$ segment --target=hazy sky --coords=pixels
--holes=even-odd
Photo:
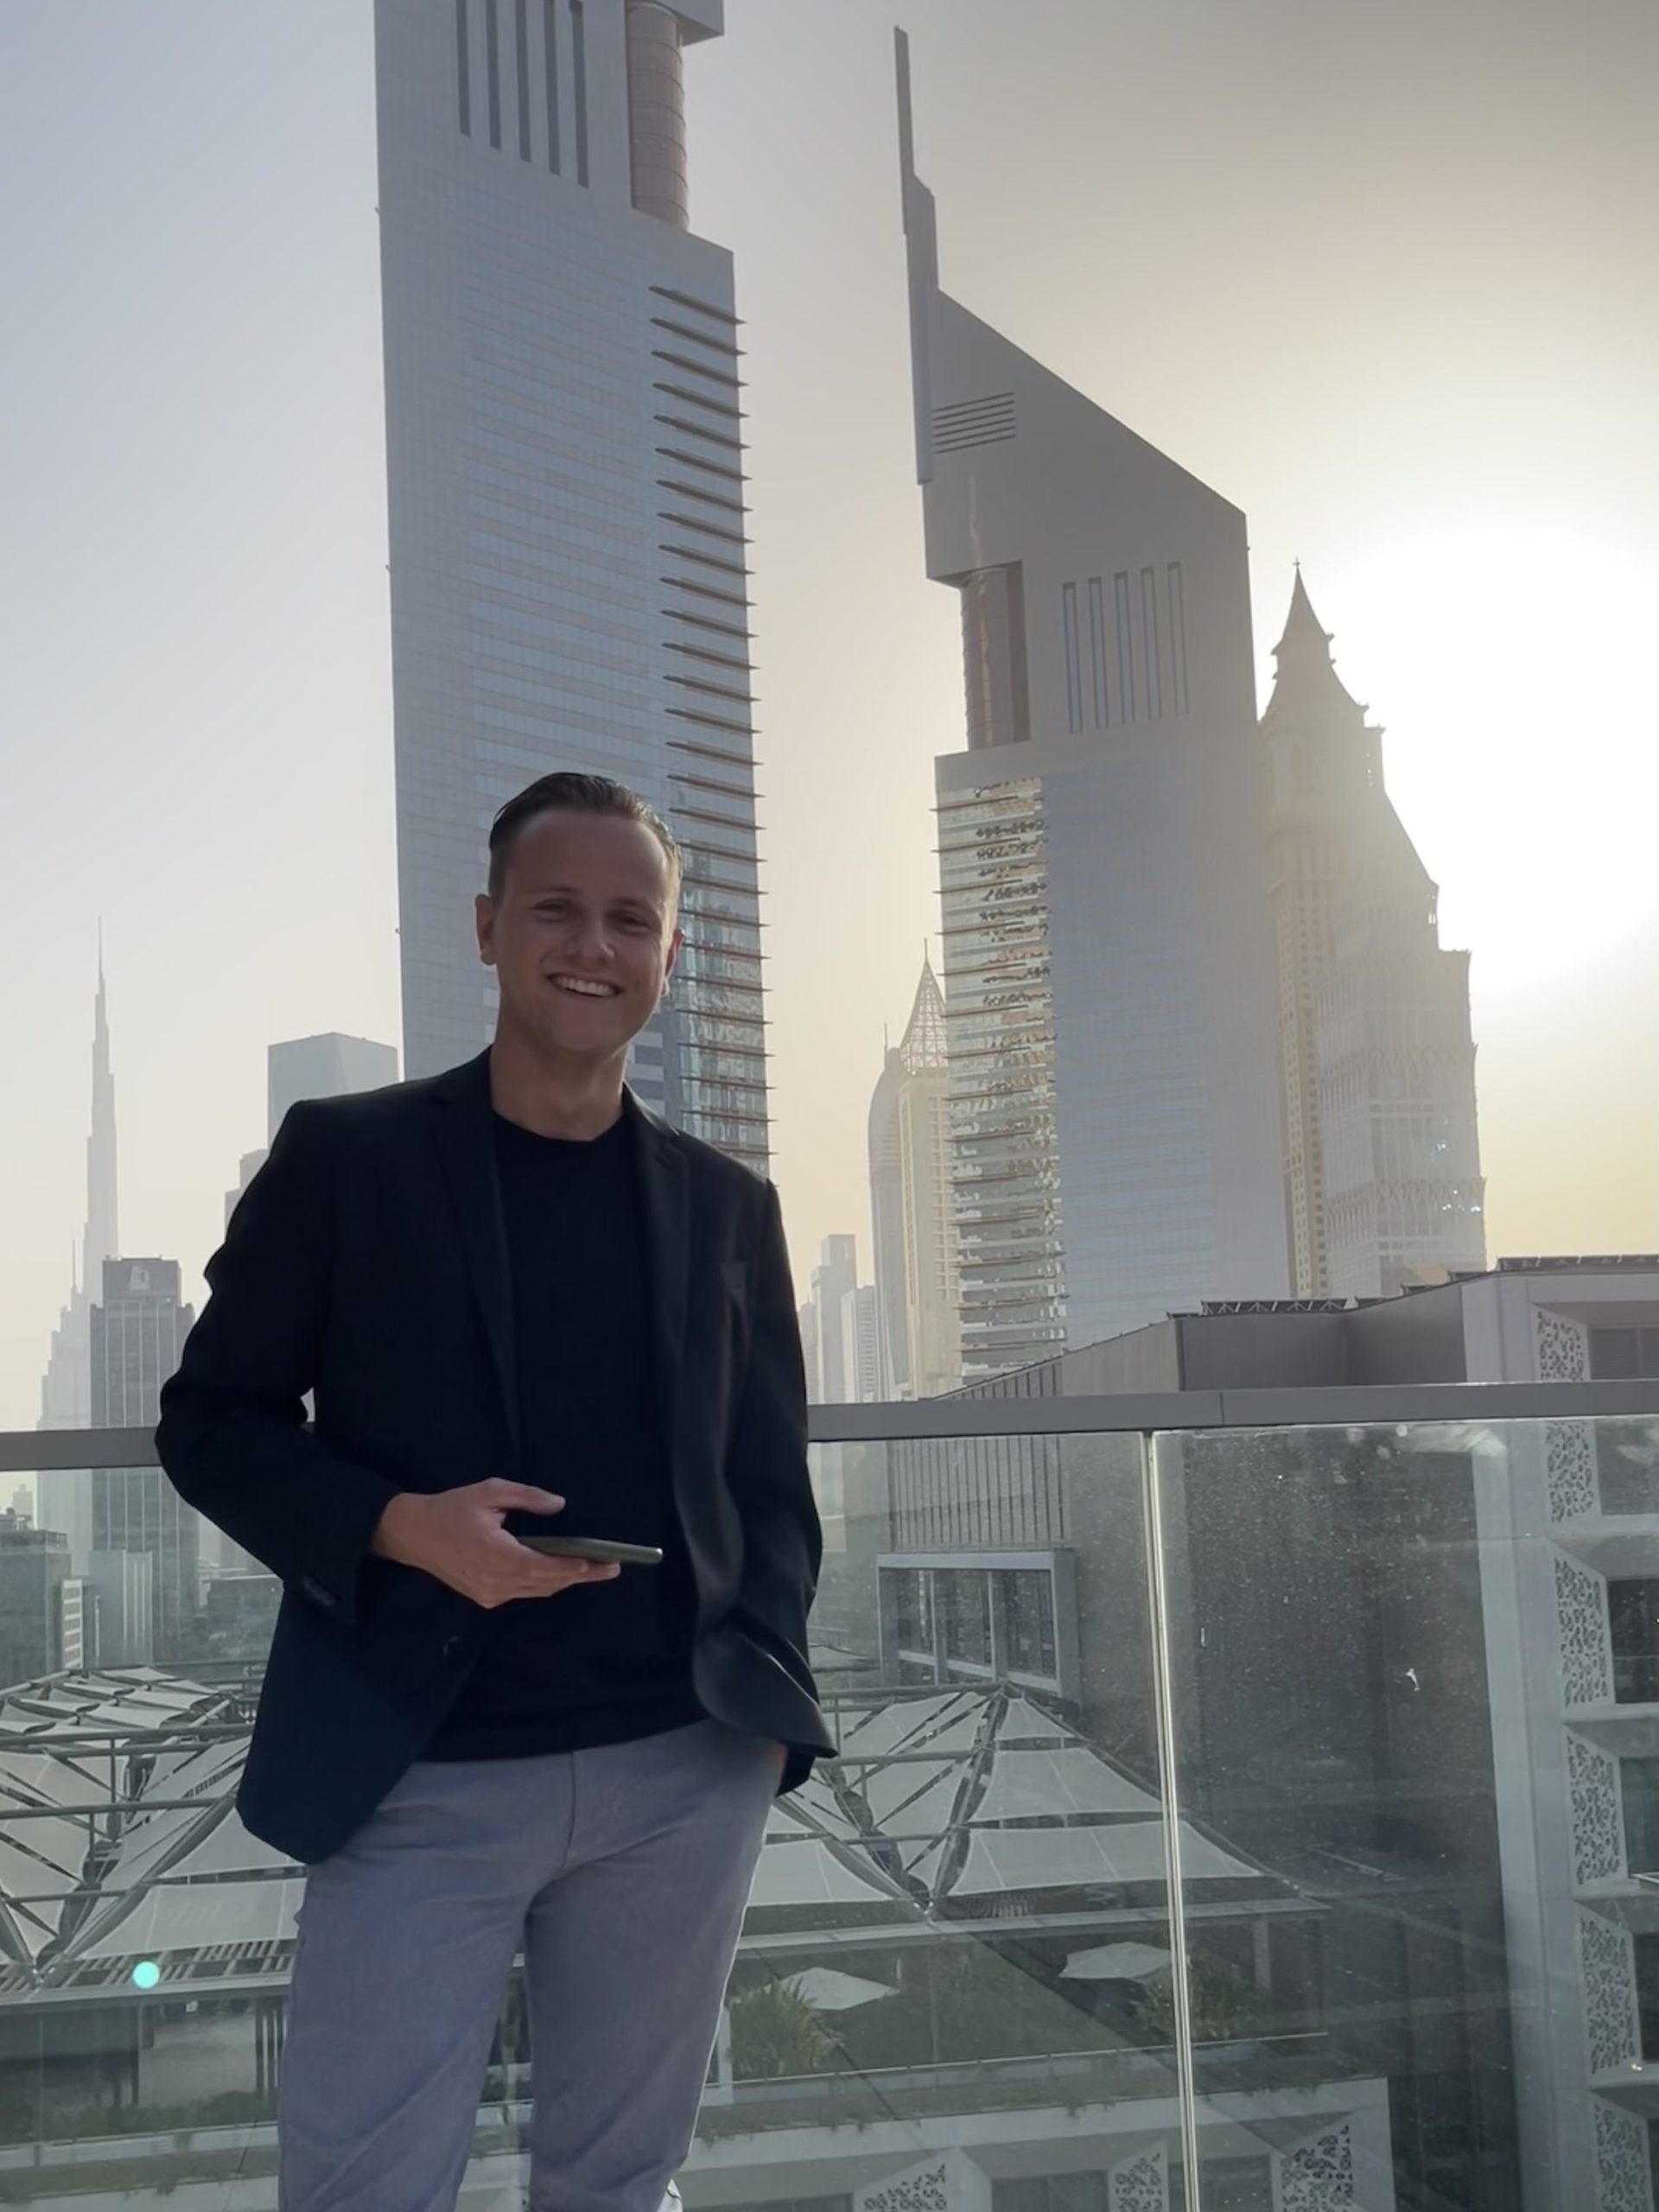
[[[1446,941],[1472,945],[1494,1251],[1659,1249],[1659,719],[1652,679],[1659,625],[1659,11],[1629,0],[912,0],[919,166],[938,194],[946,289],[1248,510],[1264,672],[1299,556],[1351,686],[1386,727],[1390,785],[1444,893]],[[0,0],[0,1427],[28,1427],[80,1219],[96,926],[105,921],[120,1116],[123,1245],[200,1268],[241,1153],[264,1141],[265,1044],[325,1028],[397,1039],[370,0]],[[887,1025],[903,1022],[935,908],[931,762],[963,741],[955,596],[924,581],[912,451],[892,84],[893,0],[728,0],[728,35],[690,60],[695,224],[736,250],[748,368],[779,1170],[802,1275],[823,1234],[855,1227],[868,1264],[863,1121]]]

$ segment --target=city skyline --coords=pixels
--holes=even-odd
[[[1267,10],[1233,83],[1234,32],[1194,9],[1204,41],[1174,54],[1145,25],[1096,29],[1057,6],[1080,47],[1066,84],[983,9],[916,6],[911,18],[933,181],[951,193],[956,283],[1087,390],[1235,489],[1256,518],[1256,604],[1276,611],[1296,551],[1307,559],[1353,689],[1385,725],[1401,814],[1444,889],[1445,942],[1473,946],[1493,1251],[1659,1243],[1654,1047],[1624,1015],[1651,988],[1658,931],[1627,843],[1655,772],[1632,655],[1656,586],[1637,407],[1650,324],[1587,289],[1581,233],[1549,209],[1565,159],[1526,127],[1567,86],[1572,189],[1605,210],[1603,273],[1647,236],[1646,150],[1621,125],[1652,31],[1626,11],[1599,7],[1599,49],[1554,70],[1541,26],[1476,67],[1477,25],[1446,35],[1433,102],[1386,70],[1366,79],[1365,114],[1425,133],[1429,181],[1402,195],[1386,227],[1357,189],[1377,149],[1344,145],[1356,187],[1334,209],[1292,175],[1330,154],[1332,100],[1374,57],[1351,29],[1290,67],[1292,10]],[[214,172],[276,256],[277,283],[215,292],[215,320],[167,326],[112,269],[99,304],[125,334],[130,383],[75,498],[116,498],[102,541],[133,575],[166,579],[187,626],[149,601],[143,646],[111,616],[118,694],[73,672],[62,707],[44,686],[55,618],[26,570],[10,597],[28,651],[14,657],[19,708],[43,740],[24,764],[20,822],[72,805],[105,900],[135,1244],[181,1252],[192,1275],[216,1237],[226,1173],[257,1116],[246,1039],[323,1029],[395,1034],[383,600],[376,539],[378,338],[344,275],[373,266],[372,186],[359,143],[369,89],[365,25],[298,10],[283,27],[191,24],[192,49],[110,25],[82,48],[69,8],[52,25],[8,26],[15,83],[74,66],[103,142],[120,149],[129,204],[99,220],[144,222],[171,299],[212,247],[192,212],[190,182],[220,144],[249,153]],[[931,931],[925,764],[949,746],[960,677],[950,621],[916,586],[886,94],[888,23],[861,7],[840,17],[812,102],[787,119],[751,97],[804,29],[798,11],[734,8],[728,39],[692,59],[694,225],[736,247],[753,346],[758,618],[762,645],[780,1178],[798,1264],[834,1226],[863,1220],[862,1117],[882,1022],[903,1020],[916,936]],[[7,985],[5,1034],[31,1037],[44,1096],[8,1106],[8,1210],[21,1224],[0,1389],[26,1425],[58,1305],[86,1124],[81,1027],[92,947],[71,918]],[[1145,149],[1141,118],[1126,114],[1106,150],[1021,124],[988,178],[980,158],[998,68],[1070,112],[1087,86],[1192,84],[1194,166],[1117,241],[1137,281],[1181,273],[1099,323],[1068,272]],[[189,431],[154,378],[191,330],[204,377],[266,359],[296,396],[262,412],[277,483],[188,381]],[[1599,652],[1579,673],[1569,788],[1550,787],[1547,731],[1493,641],[1525,620],[1528,687],[1565,721],[1564,662],[1589,619]],[[9,156],[54,191],[75,254],[79,187],[25,116]],[[262,105],[199,114],[143,72],[188,65]],[[1231,316],[1242,360],[1272,340],[1274,375],[1217,378],[1198,321]],[[1455,311],[1446,257],[1482,235],[1482,338]],[[28,455],[18,454],[19,504],[53,575],[60,523]],[[97,360],[48,265],[20,250],[26,297]],[[815,650],[832,605],[883,674],[879,691]],[[5,896],[14,929],[47,895],[34,853],[20,844]],[[1204,198],[1219,151],[1240,152],[1251,147],[1236,215]],[[166,533],[178,514],[235,590],[221,603]],[[833,851],[853,855],[885,895],[847,910],[834,892]],[[1230,290],[1211,232],[1246,222],[1261,248]],[[868,557],[849,567],[844,531],[812,496],[843,481]],[[767,162],[791,190],[759,206],[742,187]],[[1014,239],[1037,208],[1052,250],[1020,259]],[[856,796],[880,760],[892,775],[876,816]],[[868,435],[830,404],[850,375]],[[274,302],[307,305],[272,349]],[[204,804],[160,811],[151,794],[198,789]],[[1501,125],[1490,100],[1492,67],[1512,99]],[[317,545],[324,486],[342,518]],[[302,190],[278,144],[308,147]],[[163,146],[134,108],[174,118]],[[49,762],[56,744],[76,760],[73,787]],[[196,456],[152,477],[149,454]],[[1343,335],[1364,312],[1363,361]],[[311,800],[325,757],[334,804]]]
[[[619,1523],[652,1466],[696,1573],[695,1700],[656,1710],[652,1573],[563,1622],[606,1724],[641,1789],[701,1703],[785,1757],[650,2177],[707,2212],[1659,2212],[1659,884],[1649,849],[1659,796],[1659,18],[1649,0],[292,0],[281,10],[62,0],[0,11],[0,213],[13,319],[4,369],[0,1039],[0,1431],[15,1426],[0,1531],[0,2158],[68,2208],[145,2193],[284,2195],[340,2180],[340,2094],[305,2057],[305,1977],[351,1980],[353,1912],[318,1923],[312,1863],[435,1758],[543,1750],[537,1607],[492,1614],[517,1521],[443,1560],[388,1490],[562,1471],[516,1462],[584,1387],[537,1359],[537,1291],[621,1349],[655,1330],[662,1413],[596,1443]],[[764,1193],[690,1141],[692,1269],[677,1293],[658,1175],[540,1241],[455,1182],[484,1324],[416,1128],[303,1169],[302,1116],[375,1135],[394,1084],[479,1053],[497,1003],[473,936],[497,805],[549,769],[616,774],[659,809],[683,845],[683,958],[631,1056],[640,1098],[780,1185],[795,1305],[709,1209]],[[475,2085],[454,2068],[446,2196],[505,2204],[571,2167],[546,2079],[548,1962],[581,1966],[553,1906],[604,1872],[605,1776],[580,1767],[577,1834],[548,1841],[524,1954],[474,1990]],[[627,2057],[613,2005],[577,1970],[563,2025]],[[233,1216],[179,1421],[152,1427]],[[384,1987],[414,2064],[440,2028],[409,1975]],[[670,1913],[699,1904],[686,1823],[652,1881]],[[455,1766],[435,1829],[441,1858],[480,1808]],[[757,1663],[747,1703],[717,1662],[728,1631]],[[480,1746],[445,1723],[512,1707]]]

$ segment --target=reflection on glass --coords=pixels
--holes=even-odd
[[[1504,2212],[1649,2204],[1649,2068],[1659,2051],[1659,1519],[1606,1512],[1590,1489],[1562,1487],[1561,1425],[1468,1423],[1431,1427],[839,1444],[814,1452],[826,1546],[812,1656],[841,1752],[773,1811],[686,2175],[688,2202],[858,2207],[887,2190],[954,2208],[1414,2208]],[[73,1574],[54,1534],[25,1528],[25,1491],[0,1549],[0,2146],[25,2155],[35,2197],[118,2202],[143,2185],[269,2182],[287,1978],[302,1873],[245,1834],[232,1806],[277,1586],[204,1535],[200,1598],[176,1662],[128,1665],[100,1655],[105,1585]],[[514,1985],[498,2026],[480,2114],[473,2182],[512,2201],[530,2063],[522,1989]],[[1583,1468],[1625,1424],[1580,1427]],[[1154,1565],[1165,1605],[1155,1639],[1148,1591]],[[41,1484],[48,1511],[74,1485]]]

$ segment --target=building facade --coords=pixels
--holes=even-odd
[[[131,1616],[130,1570],[110,1556],[148,1557],[151,1562],[152,1650],[144,1656],[174,1661],[189,1655],[198,1610],[202,1522],[157,1466],[92,1471],[91,1576],[100,1589],[100,1618],[106,1638],[112,1633],[115,1606],[104,1601],[102,1592],[119,1586],[122,1613]],[[149,1427],[158,1420],[161,1388],[176,1370],[194,1313],[182,1300],[179,1263],[163,1259],[120,1259],[105,1263],[101,1302],[92,1312],[92,1427]],[[120,1639],[130,1648],[136,1632],[129,1628]],[[113,1658],[106,1639],[104,1658]]]
[[[926,964],[900,1051],[903,1070],[899,1103],[899,1145],[902,1170],[906,1323],[912,1395],[931,1397],[957,1386],[962,1372],[958,1269],[952,1200],[950,1082],[944,1001],[930,963]]]
[[[1279,970],[1279,1032],[1287,1218],[1296,1295],[1385,1296],[1413,1282],[1484,1268],[1485,1245],[1466,955],[1440,947],[1436,890],[1385,791],[1379,731],[1343,685],[1300,573],[1276,657],[1276,685],[1261,727],[1268,791],[1269,873]]]
[[[869,1122],[870,1177],[875,1285],[884,1364],[880,1395],[890,1400],[931,1396],[956,1387],[961,1378],[957,1259],[951,1205],[949,1072],[944,1000],[927,957],[902,1039],[889,1050],[872,1103]]]
[[[859,1285],[842,1294],[840,1335],[843,1363],[843,1398],[849,1403],[872,1403],[884,1397],[879,1302],[873,1285]]]
[[[395,1047],[370,1039],[331,1033],[272,1044],[268,1050],[268,1144],[273,1143],[289,1108],[298,1102],[346,1096],[395,1084],[398,1078],[398,1056]]]
[[[873,1258],[880,1370],[880,1396],[886,1401],[912,1396],[909,1351],[901,1120],[904,1069],[900,1048],[890,1045],[885,1049],[883,1067],[874,1090],[868,1121],[868,1144]]]
[[[536,777],[559,769],[607,773],[639,790],[671,822],[685,850],[684,953],[671,995],[636,1045],[631,1078],[645,1103],[760,1171],[768,1163],[768,1114],[753,770],[741,359],[730,255],[688,229],[683,50],[723,29],[720,0],[378,0],[375,10],[389,489],[393,687],[405,1069],[416,1077],[474,1055],[489,1040],[495,987],[475,952],[470,904],[485,880],[487,830],[499,805]]]
[[[337,1033],[327,1033],[273,1044],[267,1048],[267,1135],[265,1147],[241,1156],[238,1187],[226,1193],[225,1214],[226,1226],[239,1198],[264,1163],[290,1107],[302,1101],[336,1097],[395,1084],[398,1078],[398,1058],[396,1047]]]
[[[1376,2018],[1467,2008],[1472,2021],[1503,1999],[1480,1960],[1507,1960],[1508,2022],[1503,2037],[1400,2038],[1392,2056],[1397,2151],[1413,2183],[1467,2190],[1469,2146],[1484,2145],[1478,2190],[1425,2200],[1532,2212],[1654,2212],[1659,2160],[1659,1419],[1541,1419],[1494,1427],[1476,1420],[1400,1433],[1351,1427],[1161,1438],[1157,1459],[1177,1705],[1193,1808],[1225,1808],[1232,1833],[1274,1866],[1313,1868]],[[1320,1389],[1362,1385],[1659,1381],[1659,1255],[1506,1260],[1492,1272],[1383,1300],[1295,1301],[1186,1314],[972,1389],[979,1397],[1294,1389],[1313,1421]],[[1017,1491],[985,1522],[985,1446],[895,1446],[894,1552],[881,1562],[887,1621],[939,1615],[942,1589],[965,1575],[996,1605],[1000,1580],[1064,1560],[1076,1584],[1083,1655],[1072,1694],[1113,1741],[1140,1728],[1134,1685],[1090,1662],[1089,1624],[1134,1618],[1145,1586],[1121,1566],[1138,1524],[1127,1496],[1075,1480],[1097,1439],[1021,1439],[1047,1520],[1022,1531]],[[948,1627],[909,1656],[916,1679],[967,1680],[977,1645],[959,1649]],[[1066,1621],[1063,1582],[1045,1600]]]
[[[64,1665],[64,1592],[70,1578],[68,1539],[58,1531],[35,1529],[12,1511],[0,1512],[0,1688],[55,1672]]]
[[[810,1333],[816,1344],[816,1359],[808,1376],[809,1395],[816,1403],[846,1402],[855,1378],[855,1346],[848,1344],[845,1300],[857,1287],[856,1238],[849,1235],[835,1235],[823,1240],[819,1262],[811,1274],[811,1300],[815,1325]]]
[[[91,1313],[104,1266],[118,1251],[118,1169],[115,1099],[105,987],[100,950],[94,1017],[91,1115],[86,1151],[86,1208],[78,1273],[54,1334],[41,1392],[41,1429],[84,1428],[92,1422]],[[44,1470],[37,1476],[38,1524],[67,1535],[76,1572],[83,1572],[91,1545],[92,1476],[86,1470]]]
[[[901,121],[917,436],[929,573],[962,601],[968,748],[940,760],[937,772],[963,1371],[991,1374],[1211,1295],[1279,1295],[1287,1287],[1273,1035],[1275,1003],[1262,799],[1253,742],[1256,718],[1244,516],[939,289],[933,201],[915,173],[902,42]]]

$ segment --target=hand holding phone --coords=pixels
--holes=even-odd
[[[510,1512],[550,1516],[563,1510],[563,1498],[530,1486],[496,1479],[434,1494],[401,1493],[391,1500],[372,1536],[371,1548],[376,1554],[425,1573],[484,1607],[493,1608],[515,1600],[550,1597],[577,1585],[614,1580],[621,1570],[618,1561],[570,1553],[566,1541],[555,1556],[543,1557],[508,1532],[504,1524]]]
[[[532,1535],[517,1539],[527,1548],[546,1557],[584,1561],[599,1565],[661,1565],[664,1556],[661,1548],[610,1540]]]

